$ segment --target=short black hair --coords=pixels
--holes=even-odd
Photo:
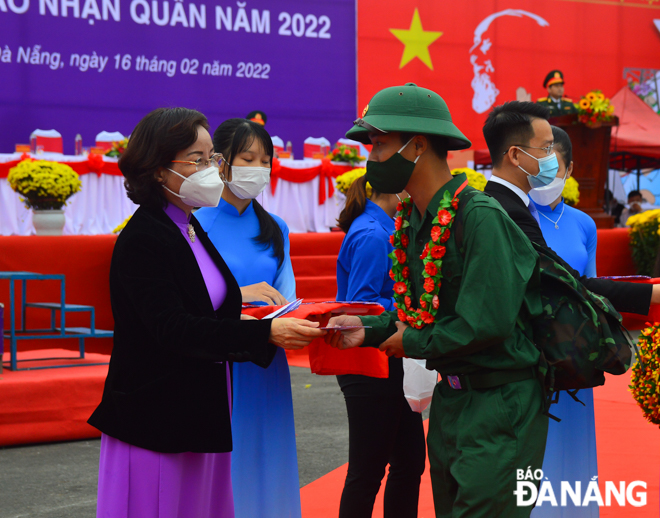
[[[540,104],[530,102],[510,101],[494,108],[488,116],[483,128],[483,132],[491,157],[493,168],[501,165],[504,153],[514,144],[527,144],[533,137],[532,120],[537,119],[547,120],[551,114],[548,108]]]
[[[449,142],[442,136],[419,133],[414,133],[400,132],[400,138],[402,145],[410,141],[414,136],[423,135],[428,141],[433,152],[441,159],[446,159],[448,155]]]
[[[554,140],[554,149],[561,155],[567,169],[572,161],[572,144],[569,135],[562,129],[555,126],[551,126]]]
[[[125,178],[124,184],[129,198],[136,204],[154,207],[164,207],[167,203],[162,186],[155,174],[159,169],[169,166],[179,152],[193,145],[197,140],[199,126],[209,130],[208,120],[201,112],[179,107],[177,108],[160,108],[151,112],[140,121],[131,134],[128,145],[118,162],[118,166]]]
[[[638,196],[643,198],[643,197],[640,191],[636,190],[633,190],[629,192],[627,197],[629,201],[633,196]]]

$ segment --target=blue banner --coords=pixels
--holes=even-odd
[[[146,113],[160,106],[183,106],[200,110],[209,118],[212,131],[227,117],[245,117],[251,110],[261,110],[268,115],[267,131],[293,143],[297,157],[302,154],[302,141],[309,136],[325,136],[334,142],[349,128],[356,112],[356,39],[355,0],[301,1],[297,0],[233,2],[226,0],[205,3],[199,0],[0,0],[0,152],[12,152],[16,143],[27,143],[33,129],[57,129],[64,137],[64,153],[73,153],[75,134],[82,134],[84,147],[94,145],[94,136],[101,131],[120,131],[127,136]]]

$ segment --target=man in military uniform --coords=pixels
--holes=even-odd
[[[545,78],[543,85],[547,90],[548,96],[537,99],[537,103],[542,104],[550,109],[550,117],[555,117],[577,113],[575,106],[570,98],[564,96],[564,82],[563,73],[558,70],[552,70]]]
[[[251,121],[259,124],[263,126],[265,126],[267,121],[267,117],[266,114],[262,111],[256,110],[249,113],[246,118],[247,119]]]
[[[367,329],[345,329],[329,333],[326,338],[334,347],[378,346],[389,355],[427,359],[427,367],[438,371],[443,380],[435,386],[429,424],[428,445],[436,518],[529,517],[532,507],[517,507],[515,494],[517,469],[541,469],[549,420],[543,414],[542,384],[535,378],[540,355],[532,340],[531,319],[541,313],[539,259],[528,239],[492,198],[469,187],[464,173],[453,177],[447,163],[447,150],[468,148],[471,144],[454,125],[445,102],[438,94],[410,83],[404,86],[387,88],[376,94],[346,137],[373,146],[367,165],[367,179],[376,191],[387,193],[409,192],[413,201],[403,201],[396,226],[405,231],[405,239],[395,237],[394,272],[398,311],[368,317],[342,316],[331,318],[329,326],[372,326]],[[461,224],[456,225],[439,209],[450,202]]]

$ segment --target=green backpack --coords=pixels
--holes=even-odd
[[[558,400],[559,391],[565,390],[577,401],[576,390],[599,386],[605,383],[605,372],[617,375],[625,373],[630,367],[633,360],[632,349],[633,343],[622,322],[622,318],[607,299],[588,290],[570,272],[565,262],[551,250],[535,243],[531,243],[539,256],[543,313],[532,320],[534,342],[541,353],[539,375],[543,380],[549,404]],[[463,235],[462,206],[477,193],[469,190],[460,201],[454,225],[455,240],[459,250],[463,252]]]
[[[532,321],[535,342],[542,354],[540,369],[545,376],[546,388],[550,393],[561,390],[568,391],[599,386],[605,383],[605,372],[617,375],[624,374],[631,366],[633,359],[632,351],[633,343],[622,322],[622,318],[607,299],[588,290],[565,267],[566,263],[551,250],[536,243],[532,243],[539,256],[541,277],[541,296],[543,313]]]

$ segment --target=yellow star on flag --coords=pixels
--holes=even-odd
[[[404,51],[400,63],[400,70],[412,60],[417,57],[433,71],[433,66],[429,52],[428,47],[442,35],[442,32],[424,31],[421,22],[418,10],[416,7],[415,9],[409,30],[399,29],[390,29],[391,33],[405,45]]]

